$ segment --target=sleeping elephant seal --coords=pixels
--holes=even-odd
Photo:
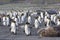
[[[42,37],[57,37],[58,35],[58,31],[55,31],[57,30],[53,27],[48,27],[50,28],[43,28],[38,30],[39,36]]]

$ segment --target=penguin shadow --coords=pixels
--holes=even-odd
[[[0,26],[3,26],[2,23],[3,22],[0,22]]]
[[[37,34],[38,29],[32,28],[31,31],[31,35],[29,36],[38,36],[38,32]]]
[[[24,29],[25,28],[21,28],[21,23],[19,27],[17,27],[17,31],[16,29],[17,32],[17,35],[25,36]]]
[[[37,34],[38,29],[32,28],[29,30],[31,31],[30,35],[26,35],[24,29],[23,29],[19,27],[17,30],[17,35],[26,36],[38,36],[38,32]]]

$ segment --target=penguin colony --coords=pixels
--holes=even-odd
[[[1,12],[0,17],[0,19],[1,25],[5,26],[9,26],[10,28],[10,32],[15,35],[17,35],[17,27],[21,26],[19,27],[23,28],[24,32],[27,36],[31,35],[31,28],[33,28],[38,29],[36,33],[39,33],[37,34],[41,37],[52,37],[59,36],[60,34],[60,25],[59,27],[60,23],[60,12],[56,13],[58,12],[51,10],[48,11],[38,10],[33,11],[31,10],[26,11],[22,10],[17,10],[11,9],[13,10],[10,10],[6,12],[5,11],[5,15],[4,13],[2,14]],[[22,26],[19,25],[24,25]]]

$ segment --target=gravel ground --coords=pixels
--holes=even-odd
[[[17,35],[14,35],[10,33],[9,27],[5,26],[0,26],[0,40],[60,40],[60,37],[46,37],[40,38],[38,34],[36,32],[38,31],[35,29],[30,29],[32,30],[31,33],[33,33],[29,36],[24,35],[26,34],[22,31],[23,30],[19,28],[19,30],[17,30]]]
[[[36,4],[24,3],[8,3],[10,4],[6,4],[0,5],[0,9],[6,9],[4,10],[9,9],[13,9],[11,8],[18,9],[27,9],[25,8],[30,9],[34,10],[33,9],[35,10],[36,9],[43,9],[43,10],[47,9],[45,10],[50,9],[55,9],[60,10],[60,3],[54,4],[45,4],[47,5],[41,4]]]

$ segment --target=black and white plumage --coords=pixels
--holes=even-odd
[[[41,23],[41,17],[39,15],[38,18],[39,23]]]
[[[23,23],[23,24],[27,22],[28,20],[28,13],[23,13],[21,16],[21,23]]]
[[[60,19],[57,19],[57,25],[60,25]]]
[[[24,23],[26,17],[27,16],[23,14],[21,17],[21,23]]]
[[[18,22],[19,25],[21,22],[21,17],[19,16],[17,16]]]
[[[8,26],[9,25],[9,21],[10,21],[8,16],[7,18],[6,16],[6,25]]]
[[[44,16],[43,14],[45,13],[41,12],[40,13],[42,19]]]
[[[16,25],[14,20],[12,23],[11,21],[11,33],[14,33],[15,35],[16,31]]]
[[[6,25],[6,19],[5,15],[2,19],[3,21],[3,25]]]
[[[34,23],[36,29],[37,28],[39,27],[39,23],[38,18],[37,16]]]
[[[31,33],[29,26],[29,23],[26,23],[25,26],[25,33],[26,35],[30,35]]]
[[[14,20],[16,24],[17,27],[18,25],[18,18],[14,18]]]
[[[18,12],[13,11],[13,15],[12,13],[13,17],[16,17],[17,13]]]
[[[31,25],[32,21],[31,16],[28,16],[28,21]]]

